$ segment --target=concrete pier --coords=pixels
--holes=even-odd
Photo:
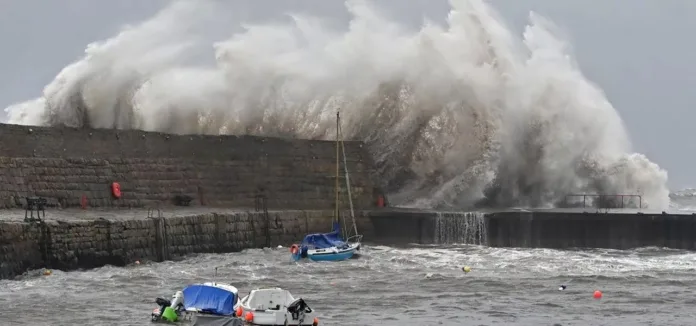
[[[399,245],[412,243],[429,244],[456,243],[485,244],[487,235],[484,214],[479,212],[455,212],[412,209],[389,208],[370,211],[368,215],[373,227],[375,238],[374,242],[391,245]]]
[[[525,210],[490,213],[486,215],[489,246],[503,247],[550,248],[600,248],[623,249],[652,246],[691,250],[696,249],[696,215],[683,213],[653,212],[640,212],[635,210],[623,209],[584,211],[580,209],[555,209],[551,210]]]
[[[479,244],[498,247],[549,248],[561,249],[570,248],[597,248],[626,249],[651,246],[691,250],[696,250],[696,215],[685,213],[651,212],[626,209],[596,210],[579,209],[527,210],[515,210],[496,212],[441,212],[406,209],[386,209],[370,212],[369,217],[374,226],[375,236],[380,242],[394,244],[420,243],[427,244],[463,243],[468,244]]]

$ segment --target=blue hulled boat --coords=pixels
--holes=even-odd
[[[335,207],[332,231],[327,233],[316,233],[306,235],[299,245],[295,244],[291,247],[291,258],[296,261],[303,258],[307,258],[313,261],[340,261],[349,259],[354,257],[361,247],[362,236],[358,232],[354,214],[349,175],[347,165],[340,124],[340,113],[337,113],[336,136],[336,166]],[[352,230],[342,230],[340,226],[341,225],[340,206],[340,189],[339,185],[340,173],[340,168],[339,149],[342,150],[347,193],[348,200],[352,222]]]
[[[342,239],[340,229],[337,222],[334,225],[334,231],[327,233],[307,234],[299,246],[295,245],[291,248],[292,257],[296,261],[302,258],[308,258],[313,261],[340,261],[352,258],[360,248],[360,236],[347,239],[352,241],[346,241]]]

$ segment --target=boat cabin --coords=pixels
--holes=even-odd
[[[240,303],[241,305],[254,310],[285,310],[289,305],[295,301],[295,299],[289,291],[279,288],[267,288],[265,289],[260,289],[252,290],[249,295],[242,299]]]

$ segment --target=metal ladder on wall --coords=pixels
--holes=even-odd
[[[25,209],[24,222],[29,223],[30,227],[34,225],[39,228],[40,235],[38,241],[40,251],[42,260],[47,268],[52,268],[52,240],[50,228],[45,221],[45,207],[47,204],[47,200],[42,197],[25,197],[26,203]],[[34,212],[36,212],[36,217],[34,217]]]
[[[263,216],[265,220],[265,229],[266,241],[265,246],[269,248],[271,244],[270,227],[270,217],[268,212],[267,203],[267,196],[264,194],[257,194],[255,197],[255,211],[258,212],[262,211]]]
[[[166,220],[163,216],[161,210],[158,208],[148,208],[147,218],[154,220],[155,224],[156,231],[155,236],[155,249],[157,256],[158,261],[164,261],[169,259],[169,247],[168,243],[166,227]]]

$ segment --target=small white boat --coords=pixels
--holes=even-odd
[[[295,299],[289,291],[279,288],[264,288],[250,291],[250,294],[241,299],[236,308],[236,315],[241,317],[248,323],[252,325],[282,325],[286,326],[293,325],[310,325],[317,326],[319,323],[317,315],[305,302],[302,298]]]

